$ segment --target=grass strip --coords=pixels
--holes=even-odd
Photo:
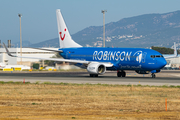
[[[0,84],[39,84],[54,85],[69,85],[84,86],[84,85],[91,86],[100,86],[115,87],[132,87],[132,85],[132,84],[125,85],[117,84],[103,84],[99,83],[95,84],[88,83],[82,84],[84,83],[78,84],[80,83],[63,83],[65,82],[55,83],[47,81],[42,83],[39,81],[34,82],[36,83],[24,82],[26,83],[19,81],[10,81],[4,82],[6,81],[0,81]],[[180,88],[180,87],[178,84],[177,86],[173,85],[167,85],[167,84],[159,86],[150,85],[146,85],[136,84],[138,85],[133,85],[135,87],[153,87],[168,88]]]

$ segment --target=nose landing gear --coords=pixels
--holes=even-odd
[[[152,78],[155,78],[156,76],[153,72],[151,75]]]

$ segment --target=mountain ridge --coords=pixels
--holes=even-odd
[[[171,47],[173,44],[173,42],[179,42],[180,32],[180,10],[161,14],[157,13],[147,14],[136,16],[121,19],[116,22],[111,22],[106,24],[106,46],[109,47],[141,47],[148,48],[152,46],[158,46]],[[72,35],[72,39],[83,46],[87,46],[100,47],[102,46],[103,26],[89,26]],[[31,44],[30,47],[59,47],[59,38],[53,38],[55,39],[48,40],[35,44]]]

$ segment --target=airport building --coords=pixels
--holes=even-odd
[[[177,58],[170,58],[166,59],[167,63],[166,67],[169,68],[176,69],[180,69],[180,56],[179,54]]]
[[[0,63],[5,63],[7,65],[22,65],[32,66],[32,63],[40,63],[40,60],[38,59],[32,59],[22,58],[10,57],[6,52],[5,48],[0,48]],[[49,58],[55,55],[56,53],[54,52],[42,50],[40,50],[29,48],[22,48],[22,56],[25,57],[30,57],[45,58]],[[10,53],[13,55],[21,56],[20,52],[20,48],[8,48]],[[43,48],[45,49],[58,50],[58,48]],[[21,63],[21,58],[22,60],[22,64]]]

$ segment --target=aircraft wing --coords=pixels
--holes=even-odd
[[[91,63],[91,62],[95,62],[94,61],[90,61],[80,60],[68,59],[54,58],[45,58],[31,57],[18,56],[14,55],[11,54],[5,44],[3,43],[4,48],[5,48],[8,55],[12,57],[24,58],[33,59],[49,60],[54,61],[66,62],[73,63],[79,63],[87,65]],[[108,62],[97,62],[100,63],[106,66],[107,67],[111,67],[114,65],[112,63]],[[57,52],[63,52],[61,51],[54,51]],[[40,50],[44,50],[46,49],[42,49]]]
[[[174,55],[168,56],[163,57],[166,59],[171,58],[176,58],[178,55],[176,45],[175,41],[174,44]]]
[[[53,50],[49,49],[37,48],[30,48],[33,49],[44,50],[53,52],[57,52],[62,53],[64,51],[60,50]]]

